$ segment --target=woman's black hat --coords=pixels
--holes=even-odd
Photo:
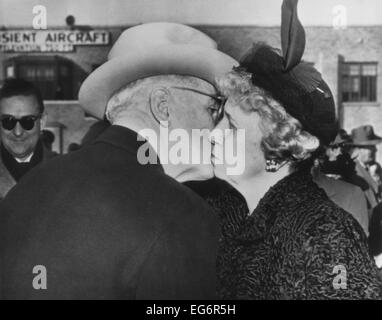
[[[282,7],[281,42],[282,46],[282,55],[274,49],[264,43],[255,43],[252,47],[242,58],[240,62],[242,68],[251,73],[253,84],[264,89],[285,108],[289,114],[300,121],[304,129],[318,138],[322,143],[327,145],[334,140],[338,131],[338,124],[333,96],[327,84],[322,78],[320,73],[310,64],[301,60],[305,47],[305,32],[297,16],[297,0],[284,0]]]

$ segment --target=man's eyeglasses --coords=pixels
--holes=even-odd
[[[0,117],[1,121],[1,124],[4,129],[10,131],[14,129],[18,122],[20,123],[21,127],[25,130],[29,131],[33,129],[37,120],[41,117],[39,116],[25,116],[20,118],[16,118],[12,116],[8,116],[6,115]]]
[[[214,95],[192,88],[183,87],[175,86],[170,87],[172,88],[194,92],[202,95],[207,96],[213,99],[218,103],[216,107],[211,107],[208,109],[212,110],[215,123],[217,123],[223,118],[224,114],[224,106],[226,102],[227,99],[223,96],[218,95]]]

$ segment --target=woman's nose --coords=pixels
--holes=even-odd
[[[209,140],[211,144],[221,144],[223,139],[224,139],[225,134],[225,130],[229,128],[229,124],[228,120],[226,116],[224,116],[216,126],[209,136]]]
[[[222,119],[220,121],[216,126],[215,129],[217,129],[224,130],[229,128],[229,124],[228,119],[225,114]]]

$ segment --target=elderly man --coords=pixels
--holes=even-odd
[[[0,161],[0,200],[5,197],[11,188],[30,170],[42,162],[56,155],[44,147],[40,139],[41,130],[44,120],[44,107],[41,95],[38,89],[30,82],[20,79],[7,79],[0,91],[0,118],[1,122],[0,131],[1,148]]]
[[[206,179],[213,175],[211,165],[179,164],[171,162],[166,144],[150,145],[137,133],[146,130],[159,134],[164,127],[170,131],[179,127],[190,133],[192,129],[212,128],[220,112],[222,102],[213,84],[216,76],[230,70],[237,62],[217,50],[215,42],[199,31],[183,25],[168,23],[152,23],[130,28],[122,34],[111,50],[108,61],[89,76],[80,90],[80,102],[87,112],[101,119],[106,115],[112,125],[91,144],[78,151],[65,156],[34,172],[7,197],[2,205],[0,218],[2,271],[2,292],[4,298],[113,299],[198,299],[215,298],[215,266],[219,232],[216,217],[197,195],[178,182],[188,179]],[[154,155],[149,163],[145,162],[145,153]],[[39,190],[30,190],[38,178]]]
[[[378,192],[378,186],[370,174],[368,169],[369,165],[375,162],[375,157],[377,149],[376,146],[382,142],[382,138],[376,135],[372,126],[368,125],[364,125],[352,130],[351,135],[352,139],[351,146],[351,155],[356,164],[356,174],[354,178],[355,183],[361,186],[365,194],[367,201],[369,212],[369,218],[370,218],[373,208],[376,207],[379,201]],[[357,182],[362,180],[362,185]]]

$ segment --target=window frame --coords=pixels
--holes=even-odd
[[[341,63],[341,71],[340,75],[341,79],[341,98],[342,102],[347,103],[377,103],[378,99],[378,61],[345,61]],[[363,75],[363,66],[375,66],[375,75]],[[358,91],[349,90],[345,91],[345,81],[349,81],[348,82],[349,87],[352,87],[354,83],[354,79],[358,79]],[[352,76],[350,69],[354,65],[358,67],[358,74]],[[366,91],[365,95],[361,94]],[[348,68],[347,70],[344,68]]]

